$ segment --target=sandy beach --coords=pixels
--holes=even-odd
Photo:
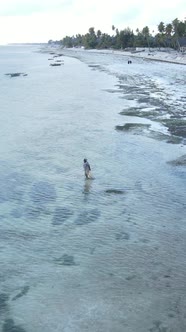
[[[105,50],[102,52],[107,53],[113,53],[117,55],[123,55],[129,57],[129,58],[134,57],[151,60],[157,61],[170,62],[168,63],[181,64],[186,65],[186,54],[183,54],[176,51],[153,51],[155,50],[147,51],[149,50],[131,52],[125,51],[107,51]]]
[[[158,61],[171,63],[175,64],[179,64],[186,65],[186,53],[182,53],[174,50],[172,49],[150,49],[150,50],[146,48],[140,49],[136,49],[136,51],[115,50],[107,49],[98,50],[96,49],[91,49],[85,50],[82,48],[73,48],[69,49],[63,48],[60,47],[56,48],[49,46],[44,50],[50,52],[52,51],[59,52],[67,50],[72,50],[76,52],[81,51],[89,52],[94,53],[109,54],[122,55],[128,57],[128,59],[135,58],[140,58],[146,60]]]
[[[110,50],[97,50],[93,49],[95,50],[87,50],[85,51],[92,52],[96,52],[100,53],[109,54],[122,55],[128,57],[129,59],[134,58],[141,58],[147,60],[166,62],[177,64],[181,64],[186,65],[186,54],[181,53],[173,50],[168,51],[160,50],[161,51],[155,50],[150,50],[144,49],[142,52],[141,50],[137,51],[131,51],[133,52],[128,51]]]

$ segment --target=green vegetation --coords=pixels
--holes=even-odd
[[[106,33],[102,33],[99,29],[96,33],[94,27],[89,28],[89,32],[84,35],[77,34],[76,36],[67,36],[59,42],[65,47],[84,47],[88,49],[108,49],[106,48],[120,49],[140,47],[171,47],[175,49],[180,50],[180,40],[186,44],[186,20],[181,21],[176,18],[171,23],[165,24],[164,22],[160,22],[158,26],[158,33],[154,35],[154,30],[151,34],[149,27],[145,26],[142,30],[136,29],[135,33],[128,27],[120,31],[112,24],[112,29],[113,33],[111,36]],[[52,43],[51,39],[48,43]]]

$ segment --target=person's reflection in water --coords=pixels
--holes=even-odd
[[[90,192],[91,187],[92,183],[92,181],[87,179],[85,181],[83,193],[85,194],[85,199],[87,198],[89,197],[87,197]]]

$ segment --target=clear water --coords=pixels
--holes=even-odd
[[[185,144],[171,144],[149,137],[148,133],[115,131],[115,126],[130,122],[150,123],[156,132],[168,132],[161,124],[147,119],[132,118],[118,114],[125,108],[137,105],[135,86],[142,92],[149,93],[149,108],[152,96],[170,107],[173,112],[185,110],[185,66],[135,60],[131,67],[119,56],[79,52],[74,59],[74,53],[66,54],[63,66],[51,67],[48,54],[36,52],[35,47],[0,47],[0,97],[1,103],[0,116],[1,122],[0,143],[0,331],[39,332],[63,331],[68,332],[101,331],[128,332],[182,332],[186,330],[185,264],[186,234],[186,172],[184,166],[175,167],[167,163],[185,154]],[[85,156],[91,164],[94,180],[85,180],[82,163]],[[11,72],[23,72],[29,75],[14,78],[4,75]],[[118,86],[122,83],[129,88],[128,98]]]

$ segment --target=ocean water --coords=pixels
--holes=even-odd
[[[186,154],[185,136],[181,134],[173,135],[161,119],[185,119],[185,96],[186,70],[185,66],[134,59],[129,66],[126,57],[88,52],[62,51],[65,56],[58,58],[64,61],[61,66],[50,66],[52,56],[33,47],[3,46],[0,50],[0,121],[0,291],[0,332],[35,332],[85,332],[186,332],[186,261],[185,257],[186,241],[186,170],[184,165],[176,166],[170,163]],[[84,180],[83,160],[86,156],[92,168],[93,180]],[[28,76],[11,77],[4,74],[18,72]]]

